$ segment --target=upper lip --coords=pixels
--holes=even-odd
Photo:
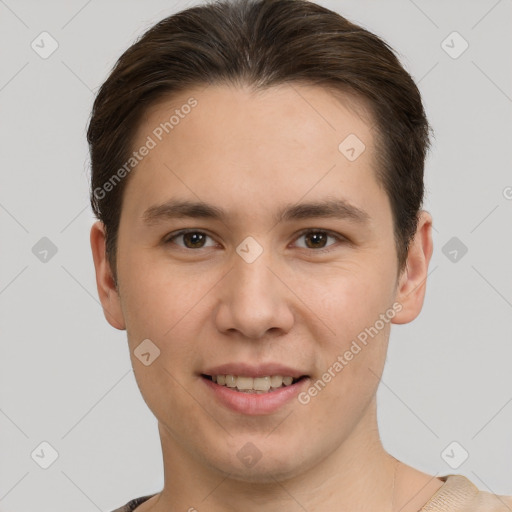
[[[273,376],[290,376],[294,378],[298,378],[306,375],[308,373],[299,369],[286,366],[279,363],[270,363],[255,365],[244,363],[228,363],[209,368],[203,371],[203,374],[211,376],[223,375],[244,376],[256,378],[256,377]]]

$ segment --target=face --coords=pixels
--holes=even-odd
[[[385,191],[376,183],[374,136],[361,105],[347,95],[342,102],[325,89],[301,85],[284,85],[255,93],[248,89],[218,86],[192,90],[151,107],[140,127],[133,147],[140,148],[151,138],[155,144],[133,170],[125,189],[118,238],[117,267],[119,295],[113,290],[102,298],[109,321],[117,328],[126,328],[134,372],[142,395],[159,422],[161,434],[168,446],[209,468],[242,480],[267,482],[268,475],[293,476],[340,450],[344,442],[371,425],[371,408],[383,368],[391,323],[403,323],[419,312],[418,304],[405,307],[398,277],[391,208]],[[160,127],[179,109],[169,134]],[[280,387],[280,376],[294,378],[291,384]],[[243,389],[257,387],[261,393],[246,393]],[[216,375],[233,375],[217,382]]]

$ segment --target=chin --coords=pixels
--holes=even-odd
[[[237,467],[235,468],[231,467],[227,468],[226,476],[230,475],[229,478],[240,482],[246,482],[252,484],[268,484],[275,485],[276,481],[280,482],[288,480],[296,476],[304,471],[304,466],[298,464],[295,466],[291,467],[290,463],[284,464],[268,464],[257,467],[250,468],[245,469]]]
[[[241,482],[265,484],[274,484],[278,481],[283,481],[288,480],[304,472],[309,465],[304,459],[304,455],[303,450],[299,450],[301,457],[294,457],[299,452],[292,448],[290,452],[278,446],[272,447],[272,452],[269,451],[269,447],[258,450],[254,443],[248,442],[242,448],[235,451],[234,456],[227,460],[222,457],[223,460],[211,461],[207,463],[228,478]]]

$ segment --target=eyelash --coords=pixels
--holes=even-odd
[[[333,238],[342,243],[348,243],[349,241],[346,237],[326,229],[315,229],[309,228],[300,232],[295,239],[296,240],[308,234],[314,234],[321,233]],[[192,229],[185,229],[171,234],[164,239],[164,244],[171,244],[177,238],[186,234],[192,233],[205,235],[213,240],[213,237],[203,231]],[[330,247],[336,244],[332,244],[326,248],[312,249],[305,247],[300,249],[310,250],[317,253],[326,253],[331,251]],[[182,249],[188,251],[198,251],[202,249],[206,249],[209,247],[202,247],[195,249],[178,246]]]

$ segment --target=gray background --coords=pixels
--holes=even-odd
[[[125,335],[106,324],[97,297],[88,233],[93,219],[88,203],[89,164],[85,132],[94,95],[117,58],[142,33],[159,19],[196,2],[152,0],[138,1],[56,1],[0,0],[0,45],[3,53],[0,74],[1,133],[0,249],[0,512],[108,511],[137,496],[161,490],[163,484],[161,454],[156,422],[140,396],[131,368]],[[323,1],[318,2],[379,34],[399,52],[402,62],[419,84],[436,137],[426,168],[426,208],[434,217],[434,250],[424,309],[414,323],[393,327],[388,362],[378,394],[381,435],[386,449],[405,462],[433,475],[464,474],[483,490],[512,495],[512,205],[511,138],[512,82],[510,70],[512,4],[511,0],[451,1]],[[44,60],[30,46],[46,30],[60,45],[53,54]],[[52,455],[40,442],[47,441],[58,453],[58,459],[46,470],[39,466]],[[58,249],[44,258],[44,236]],[[463,47],[463,40],[451,33],[456,30],[470,46],[459,57],[453,58]]]

